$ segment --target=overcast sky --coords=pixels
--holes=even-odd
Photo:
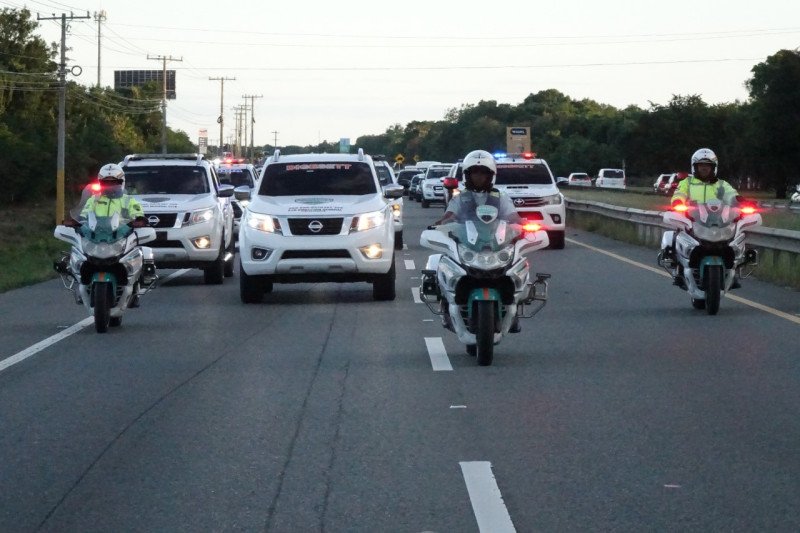
[[[0,7],[23,7],[47,17],[71,10],[77,15],[105,10],[107,17],[102,26],[102,85],[112,86],[114,70],[161,69],[161,62],[147,59],[148,53],[184,59],[167,65],[177,71],[177,100],[168,101],[168,125],[186,132],[196,142],[199,128],[208,128],[211,145],[219,139],[220,82],[208,77],[236,77],[224,86],[225,138],[233,133],[234,106],[244,104],[243,94],[264,96],[255,100],[255,145],[273,143],[276,130],[278,145],[310,144],[381,133],[394,123],[442,119],[448,109],[487,100],[518,105],[528,94],[553,87],[575,99],[589,98],[621,108],[631,104],[648,107],[650,102],[665,104],[673,94],[700,94],[709,104],[747,99],[745,85],[752,67],[780,49],[800,47],[800,2],[784,0],[652,1],[498,0],[493,2],[417,0],[399,2],[365,1],[232,1],[184,0],[26,1],[0,1]],[[70,64],[83,67],[78,83],[97,83],[97,22],[73,21],[68,39]],[[60,39],[59,25],[43,21],[39,32],[49,43]]]

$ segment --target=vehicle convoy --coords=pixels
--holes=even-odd
[[[431,164],[426,170],[424,176],[419,185],[421,207],[428,208],[432,202],[442,202],[446,207],[446,202],[445,191],[443,185],[443,178],[447,176],[452,166],[451,164],[440,164]]]
[[[721,297],[738,282],[737,275],[746,278],[759,261],[756,250],[745,248],[745,230],[761,225],[761,216],[753,205],[740,204],[734,196],[724,197],[724,188],[719,186],[717,197],[701,202],[676,203],[670,211],[663,212],[663,221],[675,230],[664,232],[657,262],[672,275],[675,285],[688,292],[694,309],[705,309],[710,316],[718,313]],[[741,270],[749,265],[750,272],[745,273]]]
[[[257,173],[254,165],[247,163],[243,158],[236,159],[228,158],[219,162],[216,167],[216,171],[221,184],[228,184],[234,187],[247,186],[252,190],[255,186],[257,179]],[[238,237],[238,230],[242,215],[246,205],[232,197],[233,223],[233,235],[236,240]]]
[[[546,247],[549,242],[547,234],[538,224],[531,223],[521,226],[498,219],[498,207],[486,204],[477,207],[472,215],[461,220],[426,229],[421,236],[420,245],[441,253],[431,255],[422,274],[420,294],[422,300],[434,314],[441,316],[443,327],[454,332],[465,346],[468,354],[477,356],[478,365],[487,366],[493,362],[494,345],[510,332],[519,318],[531,318],[546,305],[548,274],[537,274],[532,282],[527,254]]]
[[[402,198],[403,188],[398,185],[380,186],[372,159],[359,148],[358,154],[321,154],[281,155],[279,149],[267,160],[255,196],[245,187],[236,188],[237,199],[250,201],[239,233],[240,265],[240,298],[245,303],[261,302],[264,293],[272,291],[275,283],[326,282],[371,282],[374,300],[394,300],[396,296],[394,250],[395,229],[393,211],[387,200]]]
[[[110,326],[116,327],[121,325],[126,308],[138,306],[139,297],[153,288],[158,278],[151,248],[140,245],[155,240],[156,231],[148,227],[134,228],[117,213],[110,216],[97,216],[93,210],[85,215],[81,214],[86,197],[84,201],[70,211],[71,218],[55,228],[54,237],[71,245],[71,250],[64,253],[54,266],[66,288],[74,293],[76,303],[84,305],[89,312],[93,314],[96,332],[105,333]]]
[[[203,270],[205,284],[221,284],[224,277],[232,277],[234,269],[234,213],[231,200],[235,186],[228,184],[221,184],[213,164],[200,154],[130,154],[120,164],[125,171],[127,192],[139,201],[150,226],[156,230],[156,240],[152,243],[155,259],[161,268],[199,268]]]

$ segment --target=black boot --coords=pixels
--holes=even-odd
[[[515,316],[509,330],[509,333],[517,333],[521,332],[521,326],[519,320],[519,318]]]

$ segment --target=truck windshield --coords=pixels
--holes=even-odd
[[[266,169],[260,185],[259,195],[270,196],[331,195],[361,195],[377,193],[377,188],[373,174],[369,165],[365,163],[337,162],[321,162],[319,163],[299,163],[271,164]]]
[[[209,182],[204,168],[194,166],[139,166],[133,167],[129,166],[125,168],[126,192],[133,195],[152,194],[204,194],[209,192]]]
[[[506,185],[525,184],[552,184],[553,180],[546,166],[539,164],[532,163],[530,164],[498,164],[497,169],[496,184]]]

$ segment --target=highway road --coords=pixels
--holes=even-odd
[[[396,252],[398,298],[392,302],[374,302],[369,284],[278,285],[260,306],[240,303],[237,276],[218,286],[204,286],[201,271],[160,271],[165,282],[107,334],[97,334],[86,313],[55,280],[0,294],[0,531],[396,531],[400,532],[609,531],[800,531],[800,298],[798,292],[749,279],[714,317],[692,309],[688,297],[655,269],[655,252],[569,228],[566,249],[533,253],[534,272],[551,272],[550,301],[543,311],[496,347],[493,367],[481,367],[413,294],[428,252],[419,246],[419,232],[442,213],[406,200],[406,250]]]

